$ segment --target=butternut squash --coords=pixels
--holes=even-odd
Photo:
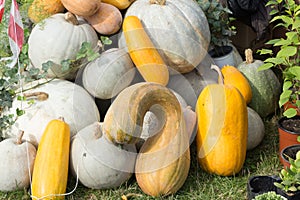
[[[70,128],[68,124],[63,121],[63,119],[54,119],[49,122],[42,136],[41,140],[39,144],[35,161],[33,173],[32,178],[32,195],[34,198],[51,199],[64,199],[64,196],[60,195],[65,193],[67,184],[68,172],[69,157],[70,139]]]
[[[145,81],[158,83],[165,86],[168,84],[169,78],[169,73],[167,65],[164,62],[162,58],[144,29],[142,24],[139,18],[135,16],[127,16],[123,22],[123,31],[125,39],[129,54],[135,65]]]
[[[118,9],[123,10],[127,8],[131,5],[131,3],[135,1],[136,0],[102,0],[102,2],[110,4],[116,6]]]
[[[244,163],[246,157],[248,122],[248,117],[246,103],[238,89],[231,85],[221,84],[209,84],[203,89],[198,98],[196,106],[196,111],[198,119],[198,129],[196,137],[197,151],[197,156],[200,166],[207,172],[219,175],[226,176],[234,175],[240,171]],[[219,74],[221,77],[221,73],[219,70]]]

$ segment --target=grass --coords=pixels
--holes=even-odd
[[[106,190],[102,190],[88,189],[79,183],[78,186],[74,192],[66,197],[67,200],[114,200],[121,199],[122,195],[127,195],[128,199],[137,200],[157,200],[161,199],[172,200],[241,200],[247,199],[247,189],[246,187],[248,178],[253,175],[273,175],[278,173],[282,166],[279,161],[278,154],[278,134],[276,125],[277,117],[276,116],[264,120],[266,132],[264,139],[260,145],[253,150],[247,152],[246,160],[240,173],[235,176],[225,177],[209,174],[203,171],[198,164],[196,159],[195,144],[192,142],[191,149],[191,165],[188,177],[184,185],[176,194],[165,197],[161,197],[155,198],[148,196],[141,191],[135,180],[134,176],[119,188]],[[28,191],[17,191],[4,193],[0,191],[0,199],[10,200],[21,199],[29,199]],[[68,186],[67,191],[69,192],[73,190],[76,184],[75,177],[69,176]]]

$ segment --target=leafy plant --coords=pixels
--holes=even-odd
[[[230,24],[234,19],[235,18],[229,17],[232,13],[226,5],[222,5],[222,1],[221,3],[220,0],[197,0],[198,3],[201,8],[204,12],[207,18],[210,29],[211,35],[211,44],[213,48],[227,45],[231,42],[230,37],[236,33],[235,31],[235,27]]]
[[[282,196],[277,194],[273,191],[271,191],[266,193],[265,193],[255,196],[254,200],[286,200],[286,198]]]
[[[263,70],[271,68],[276,67],[282,71],[283,79],[283,83],[282,92],[280,96],[279,102],[279,106],[281,107],[289,102],[293,104],[296,108],[290,108],[284,111],[283,115],[290,118],[296,115],[297,111],[300,107],[300,97],[299,99],[300,91],[300,5],[294,0],[271,0],[266,4],[273,8],[270,14],[273,16],[271,22],[277,23],[275,27],[282,27],[286,30],[285,37],[286,38],[272,39],[265,44],[280,48],[278,52],[274,52],[273,50],[269,49],[263,49],[258,51],[262,55],[266,54],[272,56],[264,60],[265,64],[260,67],[259,70]]]
[[[300,190],[300,151],[298,151],[296,155],[296,159],[294,160],[291,158],[289,158],[290,166],[285,169],[282,169],[279,175],[282,181],[280,182],[275,182],[274,185],[279,188],[286,192],[295,192]]]

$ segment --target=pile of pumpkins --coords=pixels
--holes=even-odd
[[[48,72],[48,78],[35,81],[24,85],[22,90],[28,104],[15,99],[12,108],[9,112],[13,113],[18,108],[25,109],[25,114],[19,117],[11,128],[5,132],[7,138],[0,143],[1,167],[5,168],[0,176],[0,190],[7,191],[31,187],[31,196],[40,198],[55,195],[62,196],[66,191],[68,169],[86,187],[98,189],[118,187],[135,174],[137,183],[145,194],[153,196],[162,196],[176,193],[184,183],[188,175],[190,164],[190,146],[195,139],[199,164],[205,171],[223,176],[234,175],[240,171],[246,158],[246,151],[255,148],[264,138],[264,126],[262,118],[274,112],[280,91],[279,81],[271,70],[257,71],[262,61],[254,61],[248,49],[246,61],[236,66],[224,66],[221,70],[215,67],[207,55],[210,41],[209,27],[205,15],[194,0],[137,0],[133,2],[129,0],[85,0],[34,0],[28,11],[29,18],[36,23],[32,30],[28,41],[29,47],[28,53],[33,66],[42,69],[44,63],[50,60],[55,64]],[[63,59],[74,59],[83,42],[89,42],[95,50],[101,52],[100,56],[93,61],[64,72],[60,63]],[[104,51],[99,50],[99,35],[113,36],[118,33],[118,46]],[[111,101],[102,120],[98,109],[103,105],[96,104],[95,99],[107,100]],[[11,161],[19,165],[10,166]]]

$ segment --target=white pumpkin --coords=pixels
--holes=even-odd
[[[38,144],[47,124],[53,119],[60,117],[64,117],[65,121],[70,126],[71,136],[75,135],[78,131],[89,124],[100,120],[99,112],[94,100],[84,88],[66,80],[55,79],[45,84],[45,80],[35,81],[24,86],[24,95],[27,96],[27,100],[34,99],[34,103],[30,104],[17,100],[17,98],[14,99],[12,107],[9,112],[11,113],[15,113],[16,109],[24,109],[25,114],[17,118],[16,122],[5,133],[7,137],[14,136],[14,134],[22,129],[25,133],[23,138],[38,146]],[[28,97],[31,95],[41,93],[41,95]],[[25,92],[26,88],[34,88],[26,91]],[[37,84],[41,84],[38,87]]]
[[[84,88],[97,98],[102,99],[108,99],[112,98],[118,94],[122,90],[126,87],[130,85],[135,75],[136,70],[132,61],[128,53],[123,49],[116,48],[112,48],[102,53],[97,59],[90,63],[85,67],[83,71],[82,80]]]
[[[64,71],[61,65],[61,61],[68,59],[75,59],[77,53],[81,47],[83,42],[89,42],[96,51],[98,50],[97,44],[98,42],[98,37],[95,31],[87,22],[82,19],[77,18],[68,12],[64,14],[60,13],[53,15],[38,23],[32,30],[29,37],[28,42],[29,49],[28,50],[28,55],[30,59],[33,66],[37,68],[42,69],[42,64],[47,62],[51,60],[54,64],[48,72],[48,77],[56,77],[68,79],[74,79],[76,75],[77,69],[84,65],[79,65],[74,68]],[[77,20],[78,24],[75,24]]]
[[[16,138],[12,138],[6,139],[0,142],[0,161],[1,159],[0,166],[0,191],[10,191],[19,190],[30,187],[30,175],[32,174],[36,153],[36,149],[33,144],[22,140],[23,131]]]
[[[265,133],[265,129],[263,121],[257,112],[252,109],[253,108],[247,107],[248,117],[248,131],[247,146],[247,150],[251,150],[258,146],[262,141],[264,137]]]
[[[70,161],[71,171],[76,178],[77,176],[79,180],[85,187],[96,189],[103,189],[114,188],[119,186],[130,178],[134,171],[135,163],[137,154],[134,144],[126,145],[116,145],[108,141],[102,131],[102,123],[96,122],[79,131],[77,135],[73,138],[72,138],[70,154]]]
[[[210,41],[210,31],[206,16],[195,0],[173,0],[159,1],[139,0],[133,2],[126,12],[124,16],[137,16],[142,22],[147,33],[162,56],[167,65],[180,73],[186,73],[192,70],[200,63],[207,53]],[[122,32],[119,41],[119,47],[122,48],[127,46]],[[171,69],[170,73],[174,73]]]

